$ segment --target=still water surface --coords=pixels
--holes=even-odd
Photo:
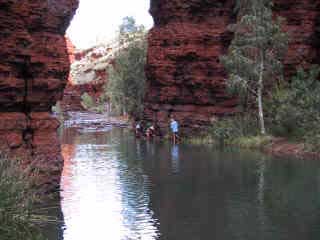
[[[61,206],[64,217],[63,240],[149,240],[157,239],[170,240],[252,240],[268,239],[273,240],[320,239],[320,162],[273,158],[254,152],[231,149],[218,150],[214,148],[203,146],[179,145],[173,146],[167,143],[145,141],[136,139],[126,130],[115,129],[103,132],[80,132],[70,128],[64,130],[62,139],[65,164],[62,179],[62,197]]]

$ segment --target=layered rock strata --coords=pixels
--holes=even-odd
[[[92,48],[84,50],[77,50],[69,46],[69,53],[71,61],[71,71],[69,77],[68,83],[64,91],[63,98],[61,102],[61,107],[64,112],[73,111],[80,111],[84,110],[81,104],[81,96],[85,93],[89,94],[96,102],[103,92],[103,88],[107,81],[107,70],[108,66],[112,63],[113,59],[113,53],[112,48],[108,45],[104,45],[100,44],[102,45],[92,47]]]
[[[289,38],[289,48],[284,62],[285,68],[284,72],[287,78],[295,74],[298,67],[301,67],[307,69],[313,64],[319,64],[320,62],[319,55],[320,57],[320,0],[274,0],[274,14],[284,18],[284,25],[283,27],[284,31],[288,32]]]
[[[9,155],[19,157],[28,165],[38,167],[41,178],[38,185],[48,185],[46,189],[57,187],[62,169],[62,160],[57,133],[59,122],[50,115],[51,107],[62,97],[63,89],[66,84],[70,66],[64,35],[71,19],[78,5],[78,0],[53,0],[49,1],[37,0],[0,0],[0,54],[1,58],[0,69],[0,141],[1,151],[7,151]]]
[[[150,11],[154,19],[155,24],[149,35],[149,45],[146,71],[148,88],[145,100],[145,118],[149,120],[157,120],[161,127],[167,126],[169,116],[173,115],[184,128],[198,128],[208,124],[217,116],[231,114],[236,111],[237,100],[227,96],[225,84],[226,74],[223,67],[219,61],[219,57],[226,52],[232,38],[232,33],[228,31],[228,25],[235,21],[233,10],[233,1],[177,0],[152,0]]]
[[[220,55],[225,54],[232,39],[232,33],[228,31],[228,25],[236,21],[233,9],[234,0],[219,0],[215,1],[197,0],[188,1],[184,0],[152,0],[150,12],[154,19],[155,24],[149,35],[149,48],[147,65],[146,69],[148,82],[148,88],[145,100],[145,118],[150,121],[157,120],[162,127],[167,127],[169,115],[174,116],[181,124],[182,128],[197,128],[208,125],[217,117],[232,114],[237,111],[237,100],[229,97],[225,87],[227,76],[219,60]],[[312,64],[319,63],[320,28],[319,23],[320,1],[305,0],[301,1],[274,0],[274,13],[285,18],[284,30],[289,32],[290,40],[289,48],[285,61],[285,74],[287,79],[295,73],[298,66],[307,68]]]

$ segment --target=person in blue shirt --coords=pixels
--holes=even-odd
[[[178,143],[177,142],[179,137],[178,134],[179,126],[177,121],[172,117],[171,116],[170,127],[172,133],[173,141],[174,144]]]

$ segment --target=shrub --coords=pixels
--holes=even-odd
[[[317,137],[320,133],[318,125],[320,121],[320,83],[317,78],[320,71],[319,67],[314,66],[307,72],[301,69],[298,70],[296,76],[293,77],[290,84],[285,88],[278,89],[274,91],[271,99],[268,104],[268,113],[274,134],[288,137],[292,137],[304,140],[307,143],[317,143]]]
[[[221,143],[229,142],[236,138],[238,138],[244,136],[250,136],[257,135],[259,130],[258,125],[257,119],[251,115],[249,114],[245,114],[247,115],[241,115],[227,118],[216,121],[213,124],[209,131],[213,138],[217,140]]]
[[[82,101],[81,102],[82,106],[87,110],[92,110],[95,106],[96,108],[96,103],[92,97],[87,93],[84,93],[81,97]]]
[[[36,190],[33,185],[33,178],[28,170],[22,170],[21,163],[17,160],[11,160],[4,156],[0,156],[0,232],[1,240],[23,239],[28,240],[37,240],[44,239],[40,231],[40,224],[47,223],[52,220],[44,214],[39,212],[39,209],[35,212],[35,205],[40,203],[40,200]]]
[[[255,136],[249,136],[245,137],[245,136],[234,139],[233,144],[243,148],[260,148],[267,145],[267,144],[271,143],[273,138],[271,136],[265,135],[259,135]]]
[[[320,132],[318,129],[316,132],[312,132],[304,136],[304,140],[306,149],[310,151],[317,152],[319,152],[320,146]]]

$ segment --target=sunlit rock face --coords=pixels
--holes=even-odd
[[[147,67],[148,86],[146,95],[145,116],[146,120],[158,120],[159,124],[164,127],[168,125],[168,115],[173,115],[185,129],[194,128],[198,129],[209,124],[216,117],[235,113],[237,103],[235,99],[229,98],[225,90],[226,74],[219,60],[219,56],[225,54],[232,39],[232,33],[228,32],[228,25],[236,20],[233,9],[234,0],[218,0],[214,1],[200,0],[151,0],[151,11],[155,24],[149,35],[149,49]],[[319,63],[320,27],[320,1],[304,0],[275,0],[274,13],[285,18],[284,30],[289,32],[290,40],[289,49],[285,61],[285,74],[287,79],[295,73],[298,66],[307,67],[315,63]]]
[[[1,58],[0,69],[0,143],[2,150],[7,152],[11,155],[21,157],[26,164],[38,166],[42,175],[39,185],[48,185],[48,189],[59,185],[58,184],[62,168],[62,160],[60,152],[60,147],[56,131],[59,125],[58,121],[50,115],[50,109],[62,95],[69,71],[69,61],[64,34],[78,5],[78,0],[18,0],[0,0],[0,54]]]
[[[227,26],[235,21],[235,16],[233,10],[233,1],[229,0],[212,1],[198,0],[152,0],[150,11],[154,19],[155,24],[149,35],[149,50],[146,70],[148,81],[148,88],[146,96],[145,115],[148,120],[157,119],[160,126],[168,126],[168,117],[171,113],[180,123],[184,128],[198,128],[209,124],[215,116],[219,116],[234,113],[237,101],[226,94],[225,85],[226,73],[218,58],[226,53],[232,37],[232,33],[228,31]]]
[[[72,63],[68,83],[64,91],[63,98],[60,104],[64,112],[73,111],[83,111],[84,109],[81,103],[81,96],[85,93],[89,94],[96,102],[101,95],[102,95],[104,91],[104,87],[106,83],[108,78],[107,73],[107,69],[113,61],[114,57],[114,52],[112,48],[106,44],[102,44],[88,49],[82,50],[78,50],[72,47],[72,43],[69,42],[70,47],[68,52]]]

